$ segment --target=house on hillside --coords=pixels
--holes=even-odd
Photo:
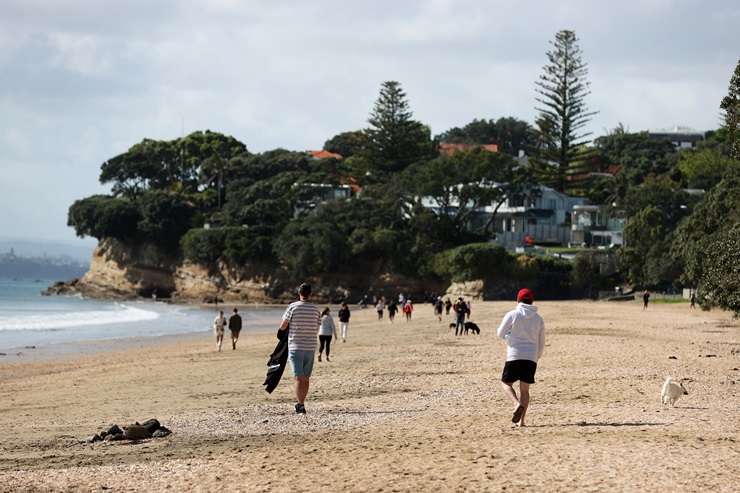
[[[322,183],[302,183],[293,185],[298,189],[297,193],[300,198],[296,202],[294,209],[294,217],[313,210],[325,203],[351,198],[352,194],[352,186],[344,184],[337,185]]]
[[[671,142],[676,149],[687,149],[696,147],[697,144],[705,139],[705,133],[683,126],[674,126],[673,128],[648,131],[649,137],[656,140],[667,140]]]
[[[535,186],[527,193],[508,199],[496,210],[495,203],[478,208],[471,216],[468,225],[472,230],[480,230],[492,221],[493,241],[507,248],[512,249],[519,246],[536,244],[567,245],[570,239],[571,214],[574,206],[585,203],[585,199],[578,197],[571,197],[545,186]],[[458,204],[449,204],[446,209],[432,197],[421,197],[421,206],[440,214],[458,214]],[[495,187],[501,185],[492,183],[481,185]]]
[[[607,206],[582,204],[574,206],[572,214],[570,244],[574,246],[609,247],[620,246],[624,244],[623,233],[626,219]]]
[[[477,149],[481,149],[488,152],[494,153],[498,152],[498,144],[463,144],[443,142],[439,144],[439,151],[441,155],[449,156],[457,152],[462,152]]]
[[[495,237],[494,241],[508,248],[525,245],[541,244],[554,245],[567,245],[570,240],[571,215],[575,206],[584,204],[586,199],[579,197],[572,197],[545,186],[541,185],[533,188],[528,194],[510,198],[502,204],[497,213],[493,226]]]

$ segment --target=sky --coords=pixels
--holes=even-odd
[[[74,200],[109,190],[98,183],[100,164],[144,138],[171,139],[192,131],[210,129],[235,136],[254,153],[278,147],[299,150],[318,149],[337,132],[364,128],[382,80],[400,80],[416,118],[431,126],[435,134],[478,118],[518,117],[531,122],[535,116],[534,83],[546,61],[545,52],[558,29],[575,29],[590,70],[591,93],[586,102],[597,112],[588,129],[598,136],[621,123],[633,131],[682,125],[705,131],[719,126],[719,104],[740,55],[740,3],[735,0],[702,1],[662,0],[619,1],[377,0],[248,1],[228,0],[156,1],[0,0],[0,236],[74,242],[74,231],[66,225],[67,208]]]

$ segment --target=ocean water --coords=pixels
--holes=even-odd
[[[0,279],[0,351],[31,346],[38,348],[51,346],[56,344],[138,337],[151,337],[202,332],[206,337],[217,313],[215,308],[211,309],[149,301],[115,301],[93,300],[75,296],[43,296],[39,293],[52,282]],[[261,332],[276,329],[283,311],[279,308],[262,308],[258,309],[239,309],[245,324],[243,334],[255,331]],[[225,315],[229,315],[230,307],[226,304]]]

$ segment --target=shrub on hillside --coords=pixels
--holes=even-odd
[[[435,273],[444,278],[449,278],[457,282],[481,279],[489,279],[509,275],[512,267],[512,256],[508,254],[504,248],[498,245],[490,243],[471,243],[444,251],[435,256],[433,267]]]

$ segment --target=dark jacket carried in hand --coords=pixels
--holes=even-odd
[[[277,336],[279,341],[267,363],[268,368],[265,380],[263,384],[267,393],[272,393],[279,383],[286,366],[288,357],[288,336],[289,328],[282,331],[278,329]]]
[[[348,323],[350,319],[350,312],[349,308],[341,308],[338,312],[338,317],[340,322],[344,323]]]

